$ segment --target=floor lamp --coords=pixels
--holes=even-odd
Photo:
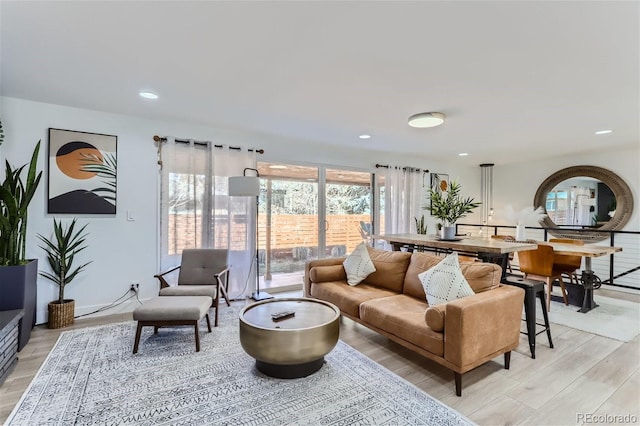
[[[260,188],[259,173],[257,169],[251,168],[245,168],[243,172],[243,176],[237,176],[229,177],[229,196],[254,196],[256,199],[256,231],[256,251],[255,255],[256,275],[256,291],[251,294],[251,298],[257,301],[267,299],[274,298],[268,293],[260,291],[259,278],[258,236],[258,207]],[[247,171],[251,171],[255,172],[256,176],[246,176]]]

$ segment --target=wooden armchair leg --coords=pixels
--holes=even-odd
[[[564,303],[565,305],[569,305],[569,303],[566,290],[562,277],[560,275],[559,279],[560,285]]]
[[[229,305],[230,307],[230,303],[228,295],[224,285],[218,285],[219,289],[223,296],[228,307]]]

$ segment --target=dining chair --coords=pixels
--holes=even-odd
[[[572,285],[574,282],[575,277],[575,284],[579,284],[580,282],[576,271],[581,267],[582,261],[582,256],[572,255],[564,255],[554,254],[554,269],[562,271],[562,273],[568,276]],[[548,240],[549,242],[553,242],[578,245],[583,246],[585,241],[573,239],[553,238]]]
[[[524,273],[524,279],[539,279],[545,281],[547,285],[546,303],[548,311],[552,310],[550,304],[554,281],[557,280],[559,281],[563,299],[565,305],[569,305],[567,294],[563,280],[561,271],[554,269],[554,250],[552,246],[538,242],[538,248],[533,250],[518,251],[518,258],[520,271]]]
[[[493,239],[497,239],[509,242],[516,242],[515,238],[509,235],[491,235],[492,240]],[[507,268],[510,273],[514,272],[512,270],[511,261],[513,261],[514,257],[514,253],[509,253],[508,257]]]
[[[162,273],[153,276],[160,281],[159,296],[208,296],[212,298],[215,311],[215,327],[218,323],[218,309],[220,296],[224,296],[227,306],[231,306],[227,293],[229,282],[228,249],[184,249],[182,253],[181,264]],[[177,284],[170,285],[164,276],[179,269]]]

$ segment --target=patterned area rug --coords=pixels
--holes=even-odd
[[[162,329],[154,336],[151,327],[144,328],[138,355],[131,354],[136,323],[130,322],[64,332],[38,373],[8,419],[10,425],[68,424],[211,425],[470,425],[471,421],[340,341],[333,351],[325,357],[326,362],[319,371],[305,378],[291,380],[270,378],[257,371],[253,358],[244,353],[239,343],[238,330],[238,311],[241,305],[221,309],[220,326],[209,333],[201,331],[201,351],[196,354],[192,328]]]

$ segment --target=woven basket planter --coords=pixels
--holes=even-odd
[[[48,305],[48,328],[53,329],[62,328],[74,324],[75,302],[76,301],[65,299],[63,304],[59,304],[58,302],[50,302]]]

